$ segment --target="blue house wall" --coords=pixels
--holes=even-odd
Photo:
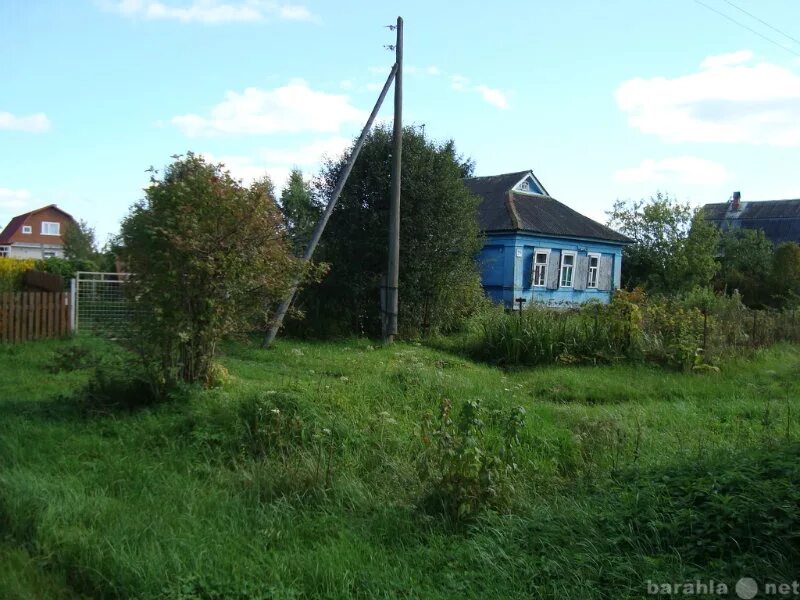
[[[619,288],[621,280],[622,244],[585,239],[545,236],[522,232],[488,233],[485,244],[479,255],[479,261],[483,288],[489,298],[509,308],[517,308],[516,298],[524,298],[527,306],[532,302],[554,305],[577,304],[595,300],[605,303],[609,302],[614,290]],[[532,285],[534,253],[536,249],[543,250],[574,251],[579,256],[586,256],[590,253],[596,253],[611,259],[611,290],[604,290],[593,288],[582,290],[567,288],[548,289]],[[585,273],[576,273],[575,277],[584,277]]]

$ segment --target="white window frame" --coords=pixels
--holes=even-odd
[[[586,255],[588,256],[587,271],[587,276],[586,289],[598,289],[599,279],[599,269],[601,257],[601,253],[594,252],[590,252]],[[596,267],[591,266],[592,259],[596,259],[597,263]],[[592,273],[594,270],[594,283],[592,286]]]
[[[10,250],[10,246],[4,245],[0,247],[0,257],[8,257]]]
[[[23,225],[22,228],[22,234],[32,234],[32,226],[30,225]]]
[[[57,253],[54,251],[45,250],[42,254],[43,259],[53,258],[57,258]]]
[[[41,225],[41,235],[54,236],[60,236],[60,222],[53,222],[43,221]],[[55,227],[55,233],[50,232],[48,226],[52,225],[56,226]]]
[[[562,250],[561,254],[559,274],[559,287],[564,288],[573,288],[574,286],[575,273],[577,260],[577,251],[566,251]],[[570,269],[570,276],[568,285],[564,283],[565,279],[564,277],[566,269]],[[565,257],[572,257],[572,265],[565,265]]]
[[[532,287],[537,288],[546,288],[547,284],[547,270],[550,258],[551,251],[548,249],[535,249],[533,255],[532,278]],[[536,283],[537,266],[542,266],[542,277],[543,283],[540,284]],[[546,258],[544,263],[537,263],[537,257],[542,255]]]

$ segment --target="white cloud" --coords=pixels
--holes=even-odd
[[[206,159],[215,163],[223,163],[233,176],[247,184],[268,175],[273,183],[278,194],[286,184],[292,167],[302,168],[307,175],[313,174],[326,156],[336,160],[350,145],[353,140],[339,136],[316,140],[305,145],[292,148],[274,149],[263,149],[256,152],[251,156],[239,155],[216,155],[209,153],[202,154]]]
[[[428,66],[425,70],[426,74],[433,76],[437,76],[441,74],[441,72],[439,68],[435,66],[431,65],[432,66]]]
[[[717,185],[723,183],[728,179],[729,175],[726,169],[722,164],[709,160],[691,156],[679,156],[657,160],[648,159],[641,162],[639,166],[620,170],[616,172],[614,177],[617,182],[626,183],[676,183],[692,185]]]
[[[482,84],[474,85],[470,85],[470,79],[457,73],[449,76],[451,89],[458,92],[477,92],[482,98],[486,102],[496,107],[504,110],[509,108],[507,97],[502,91]]]
[[[351,90],[354,86],[352,80],[342,80],[340,83],[340,87],[345,90]]]
[[[656,77],[649,79],[638,78],[622,83],[616,91],[616,98],[619,108],[628,115],[629,125],[643,132],[656,135],[670,142],[705,142],[773,145],[778,146],[800,146],[800,74],[785,67],[764,62],[752,64],[752,52],[744,50],[738,52],[705,58],[698,72],[673,78]]]
[[[352,139],[339,136],[335,136],[328,138],[317,140],[309,144],[295,148],[283,149],[269,149],[262,151],[261,155],[266,163],[288,166],[306,166],[318,164],[325,157],[336,158],[352,145]]]
[[[753,57],[753,52],[749,50],[741,50],[735,52],[724,54],[710,56],[703,60],[700,66],[703,69],[714,69],[722,67],[735,65],[750,61]]]
[[[51,126],[49,119],[44,113],[38,113],[25,116],[16,116],[12,113],[0,111],[0,130],[7,130],[37,133],[48,131]]]
[[[282,4],[274,0],[233,0],[229,2],[221,0],[193,0],[174,3],[166,3],[155,0],[120,0],[112,1],[106,0],[103,5],[127,17],[135,17],[156,20],[174,20],[186,23],[193,22],[212,24],[235,22],[255,22],[267,20],[271,18],[284,20],[311,21],[318,19],[303,5]]]
[[[509,107],[507,99],[505,95],[500,90],[494,89],[484,85],[479,85],[474,88],[482,97],[486,102],[500,109],[506,109]]]
[[[305,131],[332,133],[338,132],[342,125],[353,123],[364,123],[367,113],[353,106],[347,96],[328,93],[312,90],[304,80],[294,80],[285,86],[270,90],[248,88],[241,92],[227,92],[223,101],[212,108],[209,116],[189,114],[174,117],[170,121],[189,136],[225,134],[269,134],[285,132],[294,133]]]
[[[15,211],[29,207],[34,200],[30,191],[23,189],[18,189],[0,188],[0,210],[7,211]]]
[[[262,179],[265,175],[270,177],[278,195],[288,179],[290,168],[283,166],[270,166],[251,156],[239,155],[223,155],[219,156],[209,153],[202,153],[203,157],[210,162],[223,164],[233,177],[242,180],[244,184],[248,185],[257,180]]]

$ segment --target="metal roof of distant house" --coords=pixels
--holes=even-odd
[[[13,217],[6,227],[0,233],[0,245],[9,244],[13,235],[22,225],[28,217],[36,213],[49,209],[57,210],[73,221],[75,220],[69,213],[59,208],[54,203],[28,212],[17,216]]]
[[[713,203],[704,205],[704,215],[706,219],[717,224],[721,229],[726,230],[741,228],[748,229],[762,229],[767,237],[776,245],[787,241],[800,242],[800,199],[782,200],[740,201],[737,208],[733,202]]]
[[[549,196],[530,170],[492,176],[465,178],[464,183],[472,193],[482,199],[478,209],[479,225],[484,232],[523,231],[560,237],[570,237],[594,239],[622,243],[631,243],[633,240],[581,214]],[[542,190],[542,194],[518,191],[514,188],[529,175]]]

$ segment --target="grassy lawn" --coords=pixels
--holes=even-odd
[[[137,410],[90,410],[79,400],[93,368],[54,368],[64,354],[77,346],[100,358],[118,350],[94,339],[0,346],[0,598],[71,598],[75,597],[192,598],[414,597],[427,598],[647,598],[646,583],[714,579],[732,584],[743,575],[776,582],[800,579],[800,400],[800,349],[783,345],[723,366],[721,373],[677,373],[646,366],[556,367],[504,371],[413,343],[382,348],[365,339],[322,344],[284,340],[268,352],[244,343],[229,345],[222,360],[230,375],[218,389],[186,392],[171,402]],[[489,408],[524,407],[527,411],[513,493],[505,505],[459,527],[420,508],[425,489],[417,469],[424,415],[437,412],[444,397],[455,403],[480,399]],[[273,427],[274,435],[259,438],[254,430]]]

